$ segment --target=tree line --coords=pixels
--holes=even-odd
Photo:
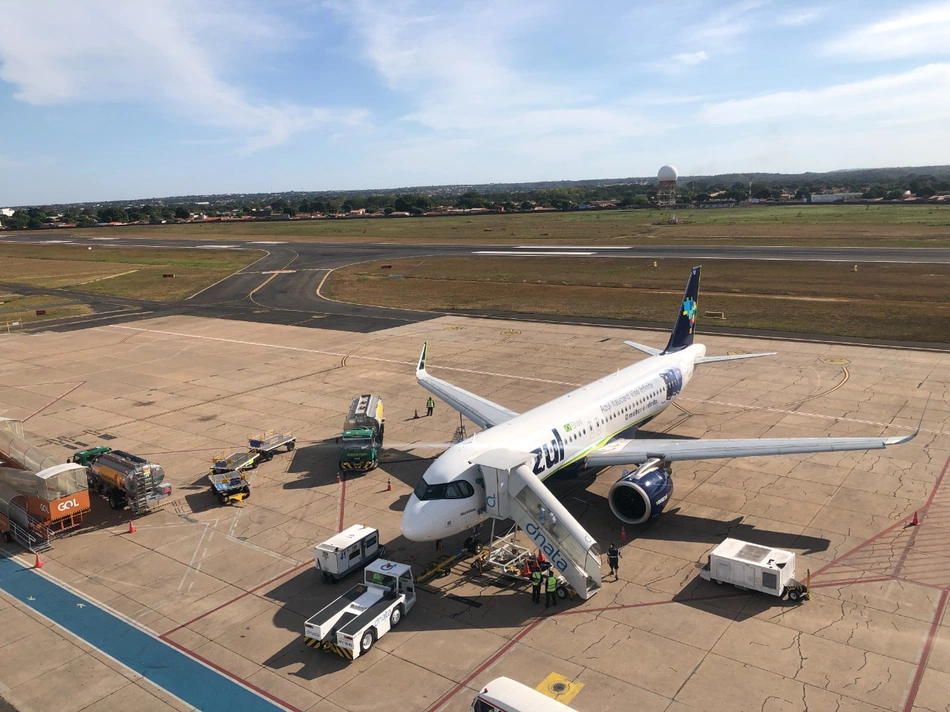
[[[37,229],[56,222],[91,228],[97,224],[138,222],[157,223],[187,220],[198,214],[208,217],[342,215],[358,210],[381,215],[399,214],[420,215],[437,209],[484,209],[508,212],[522,212],[542,208],[574,210],[609,202],[625,208],[656,205],[657,183],[647,178],[616,181],[596,181],[555,184],[531,184],[467,187],[450,186],[389,191],[356,191],[345,193],[287,193],[234,196],[209,196],[207,200],[181,199],[42,206],[18,209],[13,215],[0,218],[8,229]],[[860,193],[864,199],[903,200],[907,192],[922,199],[950,191],[950,166],[941,166],[926,174],[885,169],[818,174],[691,177],[680,181],[677,187],[677,202],[692,203],[713,199],[740,201],[749,198],[771,201],[803,201],[809,194],[833,191]]]

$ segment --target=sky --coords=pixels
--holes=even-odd
[[[0,206],[117,200],[196,194],[340,190],[649,176],[669,162],[684,176],[737,172],[797,172],[950,163],[950,2],[709,0],[567,1],[423,0],[0,0]]]

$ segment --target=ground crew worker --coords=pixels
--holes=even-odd
[[[535,566],[533,569],[530,577],[532,589],[532,602],[538,604],[540,603],[540,593],[542,581],[542,575],[539,569]]]
[[[611,542],[607,551],[608,557],[608,562],[610,569],[610,573],[614,575],[616,579],[618,575],[620,552],[615,546],[613,542]]]
[[[550,607],[552,600],[555,606],[557,605],[557,598],[556,591],[558,580],[552,570],[546,579],[546,599],[545,606],[546,608]]]
[[[430,396],[427,401],[426,408],[427,406],[427,416],[432,416],[435,404],[433,398]]]

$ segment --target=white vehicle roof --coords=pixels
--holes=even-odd
[[[562,712],[570,708],[532,688],[506,677],[499,677],[486,684],[479,693],[479,697],[489,703],[514,712]]]
[[[405,564],[401,564],[396,562],[383,559],[378,559],[365,567],[364,573],[379,573],[391,576],[399,577],[405,573],[411,571],[411,567]]]
[[[357,524],[335,535],[317,546],[317,549],[331,550],[344,549],[353,544],[359,541],[370,534],[377,532],[374,528],[363,525]]]
[[[784,564],[794,559],[794,553],[787,551],[764,546],[731,538],[727,538],[712,551],[713,555],[754,564],[766,567],[777,568],[777,564]]]
[[[35,474],[38,479],[48,480],[55,477],[63,473],[77,469],[85,470],[85,467],[74,463],[68,463],[49,467]]]

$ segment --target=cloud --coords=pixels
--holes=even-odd
[[[735,125],[762,122],[779,122],[804,117],[818,118],[836,124],[857,119],[876,124],[897,119],[904,120],[916,118],[919,123],[950,119],[950,64],[938,63],[920,67],[904,73],[879,76],[867,80],[830,86],[823,89],[778,92],[752,98],[712,103],[704,106],[699,117],[705,123],[716,125]]]
[[[338,110],[264,101],[247,96],[243,90],[224,78],[224,68],[238,62],[244,54],[257,56],[287,28],[261,11],[242,13],[240,5],[221,5],[193,0],[155,0],[125,3],[108,0],[87,0],[81,3],[36,0],[5,6],[0,45],[0,79],[15,86],[15,99],[34,105],[57,105],[81,102],[102,102],[158,105],[198,123],[232,132],[247,152],[283,143],[296,133],[326,124],[356,124],[366,119],[366,112],[352,109]]]
[[[950,53],[950,2],[942,2],[909,10],[880,21],[857,28],[827,44],[824,51],[828,54],[859,61],[901,58],[925,55],[931,56]]]
[[[686,66],[693,66],[701,63],[709,59],[709,54],[703,50],[691,53],[683,53],[672,56],[671,61],[675,64]]]
[[[429,3],[401,2],[381,4],[360,2],[335,6],[341,18],[351,23],[354,34],[361,39],[363,55],[391,90],[403,96],[411,107],[401,116],[406,122],[434,132],[466,132],[485,140],[512,142],[529,135],[576,137],[580,132],[616,136],[636,135],[648,130],[637,115],[618,99],[611,102],[597,101],[566,79],[559,79],[556,72],[522,63],[522,50],[537,40],[529,34],[550,10],[549,4],[524,2],[515,6],[501,2],[472,2],[443,11]]]
[[[788,27],[798,27],[816,21],[821,15],[823,10],[817,9],[807,9],[779,16],[776,21],[778,25]]]

